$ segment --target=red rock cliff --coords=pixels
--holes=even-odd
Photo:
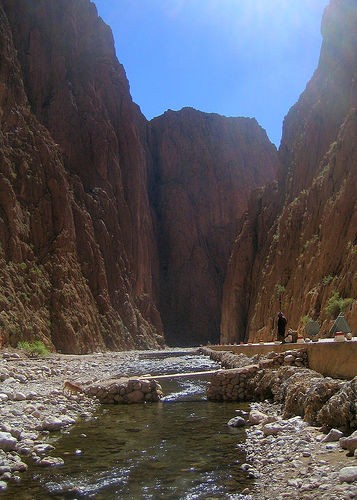
[[[321,334],[326,336],[333,320],[325,308],[334,294],[342,299],[351,298],[355,301],[346,309],[345,314],[353,329],[357,330],[357,279],[357,205],[357,159],[356,152],[357,130],[356,126],[357,88],[356,70],[357,66],[357,4],[351,0],[333,0],[325,12],[322,24],[323,43],[318,68],[298,102],[289,112],[284,123],[282,140],[279,152],[281,165],[277,184],[270,186],[251,200],[249,213],[244,221],[229,263],[222,307],[221,342],[233,342],[245,339],[256,340],[260,338],[270,339],[275,336],[276,316],[279,309],[279,294],[291,328],[303,330],[302,316],[308,316],[321,322]]]
[[[0,342],[16,345],[19,340],[43,340],[49,347],[68,352],[85,352],[101,349],[120,349],[157,347],[163,343],[161,318],[157,308],[159,298],[168,340],[177,344],[216,340],[219,328],[219,305],[226,264],[237,229],[238,218],[246,208],[249,190],[273,178],[277,152],[256,122],[250,119],[230,119],[189,110],[166,114],[149,125],[131,98],[124,70],[116,59],[111,32],[98,16],[94,4],[87,0],[0,0],[1,16],[1,106],[0,110],[1,130],[0,240],[1,244]]]
[[[2,147],[0,209],[2,337],[14,345],[21,339],[41,338],[50,345],[67,352],[83,352],[95,349],[112,348],[154,347],[163,342],[160,317],[156,308],[152,278],[158,265],[147,186],[148,154],[146,144],[146,121],[131,100],[124,71],[115,56],[111,32],[98,16],[94,5],[87,0],[37,0],[2,0],[1,5],[1,121]]]
[[[220,312],[222,289],[228,259],[237,230],[239,218],[246,209],[249,192],[274,178],[277,164],[277,151],[269,141],[265,132],[254,119],[242,118],[228,118],[213,114],[202,113],[190,108],[186,108],[178,112],[169,111],[151,122],[154,157],[154,186],[152,199],[157,214],[160,262],[160,310],[167,340],[172,344],[193,344],[217,341],[219,336]]]

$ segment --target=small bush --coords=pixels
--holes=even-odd
[[[23,349],[26,350],[31,357],[43,356],[43,357],[48,355],[49,351],[42,341],[37,340],[31,343],[26,341],[20,341],[17,346],[19,349]]]
[[[324,276],[322,280],[322,284],[325,286],[329,284],[333,281],[334,277],[334,276],[330,274],[325,276]]]
[[[340,292],[334,292],[328,301],[325,310],[328,315],[335,318],[341,312],[342,312],[350,305],[354,302],[354,299],[350,298],[342,298],[339,293]]]

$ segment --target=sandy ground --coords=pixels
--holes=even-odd
[[[46,438],[48,433],[73,425],[79,417],[90,419],[99,404],[94,400],[76,395],[67,395],[62,392],[65,379],[85,384],[126,372],[126,366],[139,358],[139,352],[109,353],[78,356],[53,354],[43,359],[31,359],[18,352],[1,350],[0,358],[0,490],[6,490],[8,481],[21,481],[21,473],[32,462],[45,466],[60,464],[60,458],[55,456],[55,450],[47,447]],[[236,497],[250,499],[357,499],[357,469],[355,480],[349,483],[341,481],[340,472],[345,467],[357,467],[357,458],[346,456],[346,451],[341,449],[338,442],[321,442],[325,435],[296,417],[288,420],[281,419],[279,407],[268,403],[252,403],[252,408],[268,416],[272,424],[277,423],[279,428],[275,435],[266,435],[263,424],[246,426],[247,440],[244,446],[247,452],[247,463],[243,465],[255,481],[254,489]]]

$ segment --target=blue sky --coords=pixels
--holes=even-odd
[[[99,14],[113,31],[118,59],[124,66],[129,80],[132,98],[140,107],[144,115],[149,119],[162,114],[168,109],[178,110],[187,105],[206,112],[213,112],[228,116],[242,116],[255,117],[268,134],[269,138],[278,146],[280,142],[282,122],[289,109],[297,100],[317,66],[321,43],[320,27],[323,11],[329,0],[94,0]]]

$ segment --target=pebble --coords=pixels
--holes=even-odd
[[[8,481],[20,481],[22,472],[14,468],[24,469],[32,463],[37,463],[44,467],[56,467],[64,464],[63,458],[55,456],[55,449],[47,448],[46,437],[57,431],[42,427],[36,430],[43,422],[51,423],[60,430],[73,424],[80,418],[90,419],[100,404],[91,398],[82,397],[65,396],[62,390],[64,380],[90,383],[117,375],[119,364],[124,374],[126,360],[138,359],[138,354],[134,352],[127,353],[105,353],[82,357],[53,355],[44,362],[18,357],[8,357],[0,369],[1,391],[8,399],[0,400],[1,410],[0,432],[8,432],[16,444],[15,449],[10,451],[0,450],[0,490],[6,488]],[[320,443],[317,438],[318,431],[304,422],[300,417],[289,419],[282,419],[280,405],[264,403],[252,403],[249,408],[263,415],[261,423],[246,425],[244,432],[248,435],[244,444],[246,452],[246,471],[248,475],[255,478],[253,498],[299,499],[308,498],[333,499],[356,498],[356,480],[350,482],[340,481],[340,471],[357,463],[355,457],[346,457],[344,452],[339,454],[342,466],[333,467],[325,458],[335,454],[334,450],[326,451],[326,443]],[[279,426],[277,434],[263,433],[263,426]],[[248,420],[252,412],[247,415],[239,413],[239,417]],[[15,400],[19,393],[24,395],[25,399]],[[250,486],[245,494],[253,493]],[[79,448],[76,453],[81,461]],[[20,392],[18,380],[22,380]],[[287,484],[289,480],[293,481],[292,485]],[[336,440],[336,446],[341,442]]]
[[[42,466],[58,466],[64,463],[61,457],[50,457],[56,448],[45,442],[46,434],[52,433],[75,424],[78,418],[90,419],[100,404],[91,398],[74,398],[65,396],[62,391],[64,380],[77,380],[83,358],[81,356],[63,357],[56,355],[51,356],[46,363],[39,364],[37,360],[22,358],[16,353],[0,353],[0,359],[6,366],[0,366],[0,379],[1,383],[0,400],[1,409],[0,432],[0,490],[5,490],[8,481],[21,481],[21,475],[31,463],[37,463]],[[138,354],[132,353],[105,354],[105,362],[90,364],[86,364],[84,375],[87,381],[106,378],[118,372],[119,363],[125,370],[125,361],[138,358]],[[21,383],[21,391],[17,388]],[[43,437],[38,437],[39,431]],[[80,456],[81,452],[75,452]]]

